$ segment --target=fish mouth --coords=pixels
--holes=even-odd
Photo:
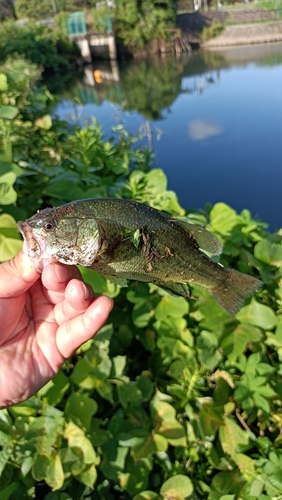
[[[46,253],[46,247],[44,238],[40,237],[40,235],[35,236],[33,231],[27,222],[23,221],[19,221],[17,225],[23,237],[24,242],[23,245],[23,250],[33,262],[33,265],[36,271],[42,273],[44,267],[49,263],[54,261],[55,259],[51,256]]]

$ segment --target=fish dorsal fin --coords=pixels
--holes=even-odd
[[[183,221],[177,220],[177,223],[180,224],[183,229],[191,235],[192,234],[200,248],[206,251],[215,255],[219,255],[222,251],[222,247],[221,243],[216,236],[200,226]]]

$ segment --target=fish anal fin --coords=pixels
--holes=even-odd
[[[219,255],[222,251],[222,247],[221,243],[215,235],[210,232],[206,229],[200,226],[183,221],[177,220],[177,223],[190,235],[192,235],[201,249],[210,253],[214,255]]]
[[[159,286],[171,294],[176,296],[180,296],[185,298],[189,298],[190,297],[190,293],[187,287],[183,283],[165,282],[156,282],[158,283],[154,283]]]

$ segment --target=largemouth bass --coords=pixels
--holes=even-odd
[[[195,283],[204,286],[227,312],[235,314],[244,303],[246,299],[259,289],[261,283],[258,279],[231,269],[226,268],[210,259],[202,250],[218,255],[221,251],[221,244],[215,236],[201,227],[178,220],[164,213],[135,201],[122,199],[88,199],[71,202],[65,205],[40,211],[25,221],[17,223],[24,238],[24,244],[36,270],[40,272],[47,263],[57,261],[67,264],[78,264],[94,270],[106,277],[113,280],[127,279],[137,281],[153,283],[176,295],[189,298],[188,284]]]

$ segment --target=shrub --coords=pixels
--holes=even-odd
[[[165,174],[159,169],[149,169],[149,152],[136,149],[136,140],[119,127],[115,130],[115,139],[105,141],[97,122],[84,129],[68,130],[66,124],[51,119],[47,112],[50,95],[42,88],[29,88],[35,74],[21,73],[14,66],[0,71],[0,129],[1,133],[0,170],[0,260],[7,259],[22,246],[14,219],[24,218],[42,207],[88,196],[119,196],[136,199],[188,221],[206,226],[219,237],[223,245],[222,264],[260,276],[265,286],[234,317],[223,311],[207,291],[199,286],[191,286],[192,299],[175,298],[150,283],[121,288],[89,270],[81,269],[84,276],[94,287],[96,293],[106,293],[115,299],[115,306],[108,321],[95,338],[84,345],[64,365],[58,375],[29,400],[0,412],[0,488],[4,499],[31,498],[50,500],[66,499],[121,500],[184,500],[188,498],[268,500],[282,496],[281,467],[282,462],[281,443],[282,419],[281,413],[282,361],[282,233],[268,234],[263,223],[253,220],[247,209],[238,214],[222,202],[201,212],[187,212],[179,205],[175,193],[167,190]]]

